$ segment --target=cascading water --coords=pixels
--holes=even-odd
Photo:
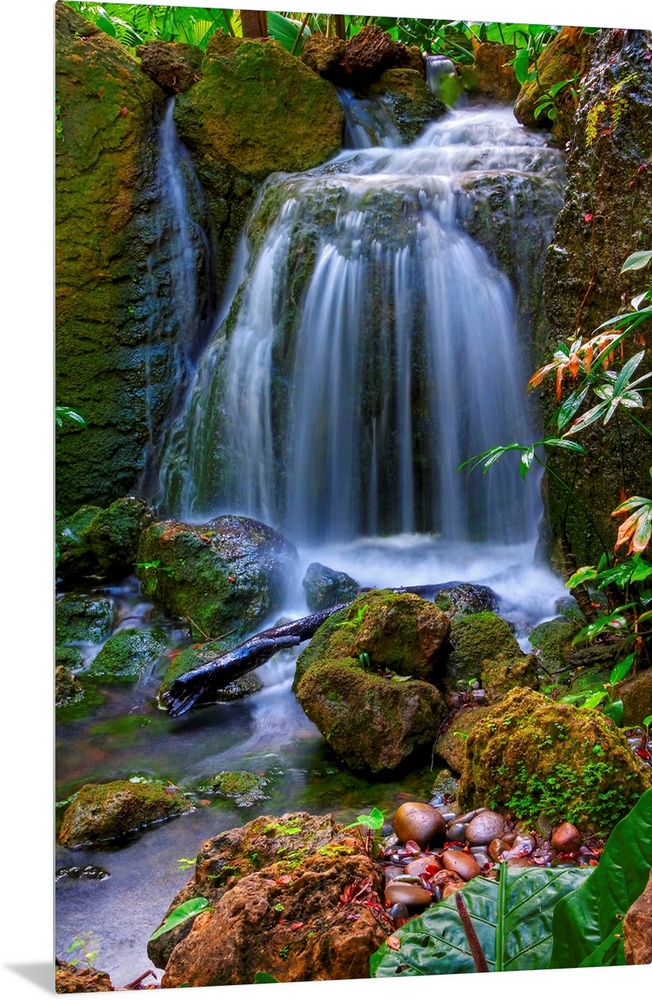
[[[376,145],[345,152],[326,165],[303,174],[272,176],[261,194],[248,227],[250,258],[235,306],[204,354],[187,410],[175,429],[164,465],[170,508],[196,518],[224,510],[239,511],[281,527],[299,544],[413,531],[439,534],[447,540],[520,541],[533,535],[539,511],[537,482],[521,483],[515,466],[501,461],[486,478],[457,472],[460,462],[496,444],[532,440],[534,432],[524,393],[529,361],[512,287],[491,251],[505,244],[517,262],[520,241],[536,237],[543,248],[561,202],[564,180],[562,155],[516,124],[509,109],[452,111],[409,146],[389,148]],[[502,221],[489,219],[483,247],[467,233],[488,187],[494,190],[498,177],[505,188]],[[536,219],[528,211],[532,200],[542,206]]]

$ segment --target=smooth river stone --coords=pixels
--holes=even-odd
[[[505,820],[503,816],[490,810],[486,810],[481,812],[470,821],[467,827],[466,834],[467,843],[470,845],[488,845],[492,840],[501,838],[505,828]]]
[[[553,848],[560,853],[571,853],[579,850],[581,843],[581,837],[579,832],[575,826],[568,822],[566,822],[557,828],[552,837],[551,842]]]
[[[465,852],[453,850],[446,850],[443,855],[443,861],[446,868],[450,871],[454,872],[466,881],[482,873],[482,869],[473,856]]]
[[[504,839],[496,838],[490,842],[488,846],[488,853],[492,861],[498,862],[505,851],[509,850],[510,846]]]
[[[410,862],[405,866],[404,871],[406,874],[418,876],[425,872],[426,868],[431,867],[441,870],[442,866],[440,859],[433,855],[427,855]]]
[[[401,805],[396,812],[394,820],[394,830],[398,838],[404,843],[413,839],[423,850],[432,842],[443,843],[446,835],[446,824],[439,810],[425,803],[413,802],[408,802]]]
[[[447,840],[465,843],[467,824],[459,822],[456,820],[448,825],[446,834]]]
[[[385,899],[387,904],[392,905],[400,903],[410,908],[417,908],[429,905],[434,900],[430,892],[419,885],[394,881],[388,884],[385,889]]]

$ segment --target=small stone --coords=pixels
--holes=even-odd
[[[576,827],[568,821],[557,828],[553,835],[551,840],[552,846],[555,850],[561,853],[572,853],[578,850],[581,845],[581,837]]]
[[[432,894],[421,886],[409,883],[395,881],[387,885],[385,891],[385,899],[387,904],[392,905],[402,903],[410,909],[415,909],[429,905],[432,901]]]
[[[394,830],[399,839],[404,843],[413,839],[423,850],[432,842],[443,843],[446,833],[446,824],[439,810],[425,803],[413,802],[408,802],[401,805],[397,811],[394,820]]]
[[[466,833],[467,841],[469,845],[487,845],[493,840],[501,837],[505,829],[505,820],[503,816],[491,810],[483,810],[469,823]]]
[[[488,853],[492,861],[498,862],[502,856],[509,848],[509,844],[504,840],[500,838],[496,838],[490,842],[488,846]]]
[[[433,855],[426,855],[408,863],[405,867],[404,871],[406,874],[419,876],[425,872],[428,867],[433,867],[439,870],[442,870],[442,865],[438,858]]]
[[[396,903],[390,907],[388,914],[392,920],[403,919],[407,919],[409,916],[409,911],[406,905],[402,903]]]
[[[482,869],[475,859],[470,854],[460,851],[448,850],[443,853],[443,861],[446,868],[460,876],[464,881],[468,881],[481,873]]]
[[[454,821],[448,825],[446,836],[448,841],[464,842],[466,838],[467,824]]]

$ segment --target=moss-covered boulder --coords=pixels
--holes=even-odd
[[[572,641],[582,626],[577,620],[567,618],[563,616],[558,616],[535,627],[528,637],[533,650],[539,658],[541,663],[546,670],[552,673],[561,670],[565,667],[571,668],[574,664],[571,658],[573,651]]]
[[[493,612],[485,611],[476,613],[457,616],[451,621],[450,642],[451,650],[448,655],[446,663],[446,683],[450,687],[481,677],[483,661],[495,659],[500,654],[508,658],[518,658],[522,656],[522,652],[514,636],[512,626]]]
[[[498,599],[496,594],[490,587],[482,585],[465,583],[447,585],[439,589],[434,598],[434,603],[451,619],[462,614],[473,614],[485,611],[495,612],[498,608]]]
[[[199,525],[190,525],[173,520],[154,523],[141,535],[137,571],[144,593],[170,614],[187,619],[194,639],[218,639],[229,632],[237,639],[252,631],[270,615],[281,610],[289,587],[293,582],[299,557],[294,546],[275,530],[253,519],[232,515],[224,515]]]
[[[295,676],[295,689],[306,668],[322,659],[351,658],[358,660],[362,656],[365,668],[381,673],[394,674],[428,680],[436,675],[445,655],[450,628],[449,620],[444,613],[431,602],[415,595],[382,590],[367,592],[359,596],[343,611],[329,617],[317,631],[310,643],[298,658]]]
[[[161,682],[158,693],[159,702],[163,705],[163,697],[169,690],[174,680],[186,673],[196,669],[215,659],[234,648],[238,644],[238,640],[230,637],[222,640],[195,644],[173,652],[167,669]],[[252,671],[237,679],[230,682],[223,688],[211,694],[210,699],[211,703],[237,700],[249,694],[259,691],[262,686],[257,677],[256,672]]]
[[[514,113],[517,120],[527,127],[551,127],[556,140],[565,140],[569,137],[576,108],[576,101],[571,86],[577,93],[586,65],[586,50],[590,35],[583,34],[582,27],[563,27],[556,37],[547,45],[537,60],[537,77],[523,85],[518,93],[514,106]],[[535,110],[540,97],[548,92],[551,86],[568,80],[570,85],[559,90],[554,97],[553,116],[549,115],[550,108],[535,118]]]
[[[234,800],[236,805],[243,808],[251,806],[269,797],[263,792],[268,783],[264,776],[247,771],[224,771],[208,779],[203,779],[197,787],[197,792],[205,794],[212,794]]]
[[[540,365],[549,361],[557,345],[579,335],[587,339],[598,326],[616,314],[629,299],[647,287],[640,271],[621,273],[622,264],[631,253],[652,248],[652,171],[647,166],[652,159],[652,32],[631,30],[600,30],[591,36],[586,49],[587,65],[567,157],[568,181],[564,205],[558,217],[544,268],[544,296],[547,325],[539,356]],[[578,436],[588,455],[579,461],[562,449],[551,449],[547,458],[553,475],[548,478],[544,494],[551,534],[551,554],[560,569],[566,566],[565,551],[570,549],[578,567],[598,562],[604,545],[607,550],[614,544],[618,522],[609,514],[620,502],[623,485],[628,495],[649,495],[649,435],[627,417],[604,426],[600,420]],[[541,397],[546,421],[558,407],[553,380],[542,383]],[[624,345],[625,359],[642,349],[637,332]],[[652,429],[652,410],[647,406],[632,413]],[[649,342],[637,377],[652,368]],[[574,482],[571,498],[559,479]],[[587,397],[584,409],[599,401]],[[587,509],[600,534],[602,544],[587,514]],[[563,385],[569,391],[572,383],[568,375]]]
[[[58,836],[60,843],[69,848],[77,848],[90,845],[98,846],[139,830],[161,820],[192,811],[194,807],[188,798],[173,786],[160,782],[117,780],[103,784],[86,784],[76,794],[63,815]]]
[[[481,672],[481,683],[487,699],[491,703],[498,701],[514,687],[528,687],[535,690],[540,687],[539,672],[540,665],[536,655],[529,655],[511,659],[503,654],[499,654],[493,659],[483,661]]]
[[[450,725],[448,725],[445,732],[439,735],[433,747],[433,753],[447,763],[450,769],[458,775],[462,772],[465,760],[465,744],[470,734],[481,719],[489,712],[489,706],[473,706],[465,706],[455,715]]]
[[[167,640],[165,635],[159,628],[150,631],[135,629],[126,629],[116,633],[107,640],[98,654],[90,663],[87,673],[92,677],[101,679],[105,682],[134,682],[140,679],[167,648]]]
[[[465,742],[466,757],[459,788],[459,801],[464,808],[488,804],[493,809],[508,811],[520,819],[536,820],[540,815],[554,823],[569,821],[582,828],[602,833],[608,831],[652,783],[652,772],[633,755],[624,736],[611,720],[598,711],[559,703],[528,688],[516,688],[488,712]]]
[[[169,95],[186,92],[200,79],[204,55],[203,51],[198,47],[183,43],[153,40],[137,47],[136,54],[141,62],[141,69]]]
[[[83,657],[81,649],[75,646],[68,647],[56,645],[55,650],[55,662],[56,666],[62,666],[66,667],[74,672],[75,671],[82,668],[83,664]]]
[[[55,707],[66,707],[82,700],[84,696],[84,690],[83,686],[69,667],[62,665],[58,665],[55,669]]]
[[[406,144],[414,141],[428,124],[446,114],[446,106],[427,86],[422,73],[410,68],[392,68],[385,71],[379,79],[368,88],[367,94],[371,97],[382,96],[401,137]]]
[[[154,519],[154,511],[144,500],[134,497],[123,497],[112,502],[106,509],[92,505],[86,505],[67,517],[58,518],[54,535],[59,551],[57,566],[57,575],[63,584],[67,585],[88,579],[115,580],[132,573],[137,554],[140,534]]]
[[[308,566],[302,582],[306,597],[306,601],[309,611],[315,612],[327,609],[341,603],[352,601],[358,594],[360,590],[359,584],[346,573],[332,569],[314,561]]]
[[[113,604],[108,598],[97,598],[72,594],[64,594],[57,601],[55,608],[55,630],[57,644],[63,644],[75,642],[98,643],[108,634],[113,622]]]

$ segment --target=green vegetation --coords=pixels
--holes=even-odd
[[[159,937],[183,923],[187,920],[195,917],[201,913],[211,909],[209,902],[206,898],[201,896],[190,899],[176,907],[165,919],[149,938],[149,942],[155,941]]]
[[[99,946],[101,939],[93,931],[89,931],[74,938],[70,944],[66,949],[65,954],[74,956],[68,959],[69,963],[73,966],[91,968],[99,953]]]

